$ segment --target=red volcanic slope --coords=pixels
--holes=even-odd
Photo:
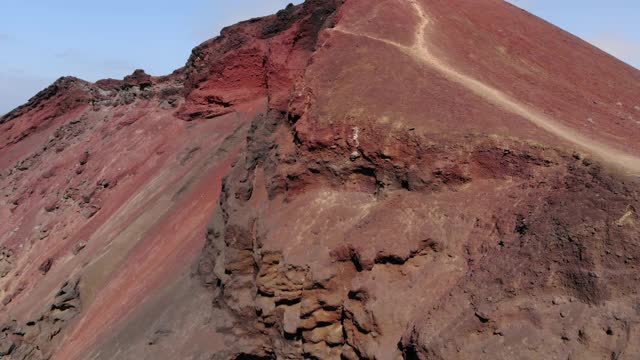
[[[501,0],[310,0],[267,17],[248,20],[223,30],[221,35],[195,48],[185,66],[168,76],[152,77],[139,70],[122,80],[103,80],[92,83],[69,77],[61,79],[0,120],[0,319],[0,358],[21,359],[283,359],[632,358],[640,352],[639,268],[640,264],[640,72],[567,33]]]

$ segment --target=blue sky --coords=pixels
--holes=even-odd
[[[121,78],[139,67],[154,75],[166,74],[183,65],[194,46],[218,34],[221,27],[252,17],[272,13],[285,6],[291,0],[183,0],[179,2],[167,0],[110,0],[106,1],[68,0],[0,0],[0,115],[19,105],[60,76],[72,75],[91,81],[106,77]],[[640,67],[640,0],[511,0],[516,4],[581,37],[610,52],[636,67]]]
[[[556,25],[584,39],[624,61],[640,69],[640,0],[510,0],[511,3],[515,4]]]

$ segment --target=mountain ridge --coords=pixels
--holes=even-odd
[[[638,353],[639,226],[640,184],[637,178],[640,130],[640,72],[504,1],[384,0],[307,1],[269,16],[241,22],[195,48],[185,66],[166,76],[154,77],[139,69],[125,79],[90,82],[64,77],[0,121],[0,190],[5,206],[0,211],[0,242],[1,354],[15,359],[148,358],[238,359],[312,358],[383,359],[557,357],[580,358],[623,357]]]

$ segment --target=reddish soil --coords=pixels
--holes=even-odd
[[[309,0],[271,16],[248,20],[223,30],[221,35],[195,48],[184,67],[167,76],[153,77],[139,70],[121,80],[107,79],[92,83],[73,78],[61,79],[0,120],[0,279],[0,356],[12,359],[392,359],[633,358],[640,353],[640,214],[640,72],[552,25],[502,1],[390,0]]]

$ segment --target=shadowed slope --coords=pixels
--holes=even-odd
[[[555,27],[502,1],[426,0],[310,0],[267,17],[249,20],[223,30],[221,36],[195,47],[185,67],[166,77],[152,77],[139,70],[125,79],[89,83],[65,77],[1,121],[0,186],[6,206],[0,208],[0,268],[2,299],[0,349],[15,358],[94,359],[151,358],[236,359],[320,359],[579,358],[628,357],[640,351],[639,300],[640,162],[640,72]]]

